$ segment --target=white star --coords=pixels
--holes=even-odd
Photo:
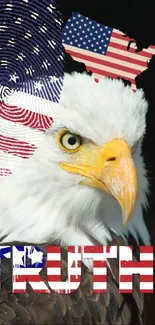
[[[32,35],[30,31],[26,32],[26,33],[24,37],[28,39],[31,37],[32,37]]]
[[[21,24],[22,20],[19,16],[15,22],[17,24]]]
[[[22,62],[25,57],[25,56],[21,51],[21,53],[17,55],[17,59],[16,60],[20,59]]]
[[[40,91],[43,86],[40,81],[39,82],[35,82],[34,86],[35,88],[35,90],[39,90]]]
[[[46,8],[51,12],[54,10],[51,10],[57,8],[55,7],[51,4]]]
[[[44,62],[43,61],[42,67],[46,67],[44,68],[48,69],[48,66],[52,65],[48,62],[47,58]]]
[[[50,76],[50,82],[54,82],[58,80],[59,78],[55,76]]]
[[[43,253],[42,252],[38,252],[34,247],[34,250],[32,251],[33,252],[27,255],[29,259],[30,258],[31,259],[31,263],[33,264],[38,263],[42,263],[43,259]]]
[[[14,81],[16,84],[16,80],[20,78],[15,74],[17,73],[12,74],[14,75],[10,75],[10,80],[8,81]]]
[[[13,5],[11,4],[13,3],[9,3],[6,5],[6,9],[4,10],[12,10]]]
[[[23,262],[22,258],[25,257],[25,252],[23,251],[18,251],[18,250],[14,245],[13,248],[13,266],[18,265],[22,265],[22,266],[26,263],[24,262]]]
[[[40,51],[38,44],[37,46],[33,47],[33,52],[37,54],[37,56]]]
[[[34,11],[31,15],[32,18],[37,19],[37,18],[39,14],[35,12]]]
[[[34,68],[33,70],[32,66],[28,67],[30,68],[25,68],[26,72],[26,74],[30,74],[32,76],[33,71],[34,73]]]

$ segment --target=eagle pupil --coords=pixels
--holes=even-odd
[[[75,145],[76,143],[76,138],[74,137],[70,137],[68,140],[69,145]]]

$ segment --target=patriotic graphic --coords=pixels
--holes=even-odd
[[[151,246],[140,246],[140,261],[138,262],[133,261],[132,252],[132,248],[130,247],[125,247],[121,246],[119,249],[120,269],[120,283],[119,290],[120,288],[120,293],[132,293],[133,291],[133,274],[140,274],[140,292],[143,293],[153,293],[154,287],[153,289],[154,283],[154,277],[153,272],[154,260],[153,247]]]
[[[44,255],[43,253],[38,247],[34,246],[13,246],[13,292],[16,293],[22,293],[26,292],[26,285],[27,281],[29,282],[35,292],[46,293],[50,292],[49,291],[49,290],[39,274],[43,267],[44,267],[45,261]],[[27,263],[27,259],[29,259],[29,263]]]
[[[68,21],[63,30],[63,43],[66,50],[74,59],[84,63],[89,71],[93,71],[95,79],[99,79],[104,76],[108,76],[114,78],[120,77],[128,80],[131,82],[133,90],[136,90],[135,77],[147,68],[147,64],[155,52],[155,46],[151,46],[147,49],[140,52],[135,52],[136,48],[134,42],[130,44],[130,48],[128,49],[129,42],[131,41],[129,38],[124,36],[122,32],[111,27],[105,26],[94,21],[78,13],[73,13],[72,17]]]
[[[62,281],[61,274],[61,248],[58,246],[49,246],[48,248],[47,261],[47,278],[49,285],[51,289],[61,294],[66,294],[71,293],[78,289],[79,286],[81,281],[81,247],[76,246],[72,246],[68,247],[68,278],[66,282]]]
[[[61,246],[47,246],[47,262],[45,266],[45,257],[42,251],[37,246],[12,246],[12,258],[13,278],[12,289],[14,293],[25,293],[27,283],[28,281],[35,293],[49,293],[51,289],[58,293],[65,294],[71,293],[78,289],[81,281],[81,260],[89,259],[93,261],[92,265],[93,279],[93,293],[106,293],[108,280],[107,273],[107,269],[109,265],[108,259],[118,258],[118,248],[119,250],[119,287],[120,293],[132,293],[134,289],[133,280],[133,274],[140,274],[140,293],[153,293],[153,262],[154,264],[153,250],[153,246],[140,246],[140,257],[139,262],[133,260],[132,246],[120,246],[119,248],[116,246],[86,246],[82,247],[78,246],[68,246],[68,277],[66,281],[63,281],[61,277]],[[1,246],[0,251],[0,258],[11,258],[11,246]],[[47,267],[47,280],[49,287],[45,283],[40,274],[40,273],[44,266]]]
[[[0,175],[3,176],[11,174],[15,165],[21,162],[23,158],[29,158],[38,146],[45,132],[52,125],[52,111],[54,104],[59,102],[60,95],[63,83],[64,59],[64,49],[62,43],[62,27],[61,15],[58,11],[54,0],[51,1],[45,0],[41,2],[29,0],[1,0],[0,11],[0,114]]]
[[[9,246],[0,246],[0,259],[3,258],[11,258],[11,247]]]
[[[92,259],[93,259],[93,292],[96,293],[106,293],[107,291],[107,271],[108,263],[107,259],[110,258],[117,258],[117,247],[115,246],[109,247],[111,246],[90,247],[88,246],[83,248],[83,258]]]

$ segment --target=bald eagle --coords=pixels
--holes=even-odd
[[[84,73],[75,73],[71,75],[65,74],[64,79],[63,89],[58,107],[53,112],[54,121],[51,128],[47,131],[39,147],[31,158],[22,162],[10,177],[6,177],[0,181],[0,232],[1,244],[13,242],[22,242],[38,244],[51,243],[58,243],[63,246],[74,245],[125,245],[129,243],[129,239],[132,238],[131,244],[138,246],[140,240],[145,246],[150,244],[149,234],[143,218],[142,208],[147,206],[148,181],[141,150],[146,125],[145,118],[148,106],[142,90],[138,90],[134,93],[130,86],[125,86],[122,81],[105,78],[96,83],[93,77]],[[6,310],[11,307],[13,316],[8,316],[14,324],[112,324],[143,324],[143,297],[139,292],[138,284],[134,295],[120,295],[118,289],[118,266],[115,261],[109,269],[108,294],[92,294],[92,278],[91,267],[86,261],[84,266],[84,276],[80,287],[77,292],[66,297],[52,293],[44,297],[36,294],[35,298],[30,289],[24,299],[20,295],[2,294],[0,308]],[[39,318],[38,313],[42,310]],[[5,280],[4,289],[7,281]]]

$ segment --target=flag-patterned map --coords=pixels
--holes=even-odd
[[[137,53],[136,51],[135,42],[131,43],[129,51],[127,48],[130,40],[128,37],[124,37],[123,33],[115,29],[98,23],[78,13],[74,13],[65,26],[63,32],[63,43],[66,50],[74,59],[84,63],[87,67],[87,69],[93,72],[96,79],[98,79],[104,76],[109,76],[113,78],[121,77],[130,81],[134,90],[136,89],[135,82],[135,77],[147,68],[147,63],[155,52],[155,46],[150,46],[149,48]]]
[[[95,79],[99,80],[102,77],[109,76],[115,78],[122,77],[131,81],[133,89],[136,90],[135,81],[135,77],[147,68],[147,65],[153,54],[155,54],[155,47],[151,46],[147,49],[140,52],[135,52],[136,47],[134,41],[130,46],[128,51],[129,38],[123,36],[123,33],[110,27],[98,23],[78,13],[74,13],[63,28],[63,44],[66,50],[74,59],[85,63],[88,70],[92,71]],[[52,110],[47,109],[47,102],[39,108],[35,101],[20,101],[6,105],[5,101],[0,104],[0,175],[8,175],[12,172],[15,165],[21,162],[23,158],[29,158],[33,153],[39,144],[46,129],[48,129],[52,122]],[[53,66],[52,56],[49,58],[45,58],[42,62],[45,73],[45,80],[47,75],[55,90],[55,93],[59,93],[60,83],[57,77],[50,72]],[[43,94],[39,80],[29,88],[25,87],[25,80],[24,78],[23,89],[21,82],[19,89],[30,94],[35,98],[36,95],[43,98]],[[40,30],[45,30],[40,35],[46,38],[47,32],[42,26],[42,22],[37,14],[36,9],[39,10],[38,4],[33,13],[30,9],[30,16],[33,21],[38,21],[38,29],[40,25]],[[54,5],[49,6],[49,1],[43,1],[48,3],[46,9],[56,23],[56,26],[60,26],[61,24],[57,17],[53,16],[54,10]],[[56,44],[52,40],[52,34],[50,39],[48,34],[48,45],[52,50]],[[18,81],[18,72],[17,70],[15,76],[11,74],[11,82]],[[15,0],[14,2],[10,1],[12,5],[20,1],[24,3],[24,6],[28,5],[28,1],[22,0]],[[13,23],[17,26],[22,23],[18,16]],[[59,66],[62,59],[60,52],[57,56]],[[35,44],[34,51],[37,58],[37,49],[40,44]],[[28,34],[29,47],[31,44],[32,37]],[[7,28],[6,20],[3,26],[3,33]],[[45,94],[46,99],[52,100],[52,98],[48,98],[49,90]],[[10,12],[10,7],[6,7],[7,13]],[[31,68],[31,73],[34,68],[36,60]],[[35,86],[39,87],[35,94]],[[12,47],[7,47],[9,53]],[[47,42],[42,45],[47,47]],[[43,70],[41,70],[42,75],[43,77]],[[19,62],[23,62],[21,58]],[[38,71],[37,78],[39,78]],[[44,86],[44,79],[42,81]]]

